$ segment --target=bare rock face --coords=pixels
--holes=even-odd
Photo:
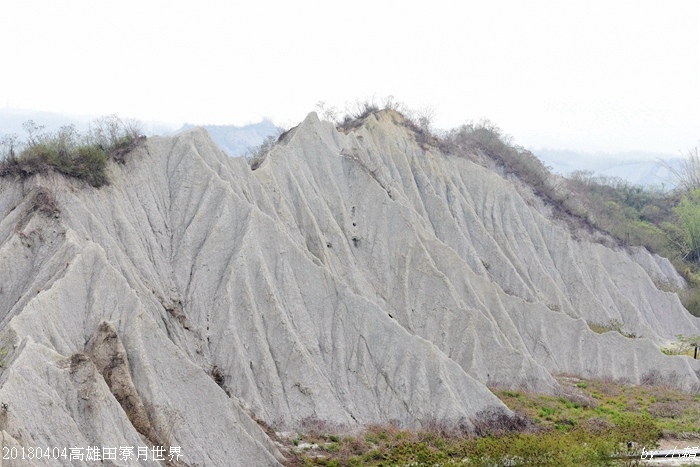
[[[700,367],[691,359],[664,356],[657,347],[678,334],[699,334],[699,322],[683,309],[676,294],[662,291],[654,284],[684,284],[667,261],[640,249],[616,250],[574,238],[566,227],[548,218],[533,201],[498,174],[473,162],[421,147],[397,115],[387,111],[368,118],[362,126],[345,135],[312,114],[280,142],[253,172],[242,158],[230,159],[198,128],[171,138],[152,138],[111,169],[112,184],[98,190],[54,175],[23,180],[0,179],[0,400],[8,405],[0,414],[4,446],[85,447],[151,446],[180,447],[182,456],[174,465],[276,465],[284,459],[256,420],[279,429],[297,429],[308,419],[349,426],[393,421],[412,426],[435,420],[470,426],[470,419],[489,407],[507,410],[486,385],[556,392],[555,374],[565,373],[629,381],[663,380],[684,389],[698,388]],[[604,323],[618,321],[633,340],[617,332],[594,334],[585,321]]]
[[[148,414],[142,401],[134,385],[130,372],[128,357],[125,349],[114,326],[108,322],[102,322],[87,345],[88,357],[82,354],[74,354],[71,361],[82,362],[90,359],[116,399],[120,404],[136,431],[148,439],[152,440],[154,445],[164,445],[168,443],[162,434],[156,432],[150,422]]]

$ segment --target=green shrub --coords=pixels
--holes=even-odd
[[[693,316],[700,317],[700,285],[696,283],[695,275],[688,270],[686,270],[685,278],[690,281],[690,286],[686,289],[679,292],[679,296],[683,305]],[[692,276],[688,277],[690,273]]]
[[[69,177],[80,179],[95,187],[99,187],[108,184],[107,163],[110,158],[123,163],[125,154],[143,140],[135,123],[121,121],[115,115],[95,120],[86,135],[79,135],[74,126],[64,126],[54,133],[43,133],[43,128],[30,121],[23,124],[28,135],[26,143],[20,144],[15,136],[3,138],[0,145],[4,149],[0,154],[0,176],[15,175],[23,178],[38,174],[54,171]]]
[[[108,159],[107,155],[101,148],[94,146],[79,146],[72,157],[67,157],[63,159],[63,163],[57,166],[57,170],[62,173],[69,176],[84,180],[92,186],[99,187],[108,183],[106,171],[106,167]]]

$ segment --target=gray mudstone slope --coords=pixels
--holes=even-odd
[[[297,429],[308,419],[348,426],[393,422],[416,427],[431,420],[465,424],[486,408],[507,410],[486,385],[556,392],[556,373],[636,382],[662,379],[686,390],[697,390],[699,366],[688,358],[663,356],[658,347],[679,334],[700,334],[699,322],[684,310],[676,294],[662,291],[655,284],[684,284],[667,261],[640,249],[623,250],[575,239],[565,226],[552,220],[535,196],[485,166],[419,146],[395,113],[387,112],[368,117],[362,126],[345,135],[313,114],[285,136],[253,172],[243,158],[228,158],[200,128],[169,138],[151,137],[122,164],[110,165],[112,184],[97,190],[56,175],[0,180],[0,349],[3,364],[0,376],[0,427],[5,447],[180,446],[185,465],[276,465],[284,459],[257,420],[281,430]],[[585,321],[605,323],[614,318],[641,338],[629,339],[616,332],[593,334]]]

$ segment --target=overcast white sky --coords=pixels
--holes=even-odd
[[[204,1],[3,0],[0,4],[0,106],[81,114],[108,114],[178,123],[246,124],[266,116],[281,124],[296,124],[321,100],[341,108],[359,98],[394,96],[412,107],[435,106],[437,127],[457,126],[466,120],[488,117],[523,146],[613,151],[642,150],[676,154],[698,144],[700,137],[700,0],[643,1],[378,1]]]

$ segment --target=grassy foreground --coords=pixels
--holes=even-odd
[[[613,457],[656,448],[661,438],[680,440],[679,445],[700,446],[700,397],[663,386],[631,386],[604,381],[589,381],[561,376],[562,395],[555,396],[497,389],[491,389],[517,416],[509,421],[496,417],[476,423],[477,435],[437,424],[421,431],[411,431],[392,426],[375,426],[353,434],[332,431],[322,424],[310,425],[304,434],[296,434],[283,440],[290,466],[465,466],[522,465],[559,466],[639,465],[639,457],[623,459]]]

